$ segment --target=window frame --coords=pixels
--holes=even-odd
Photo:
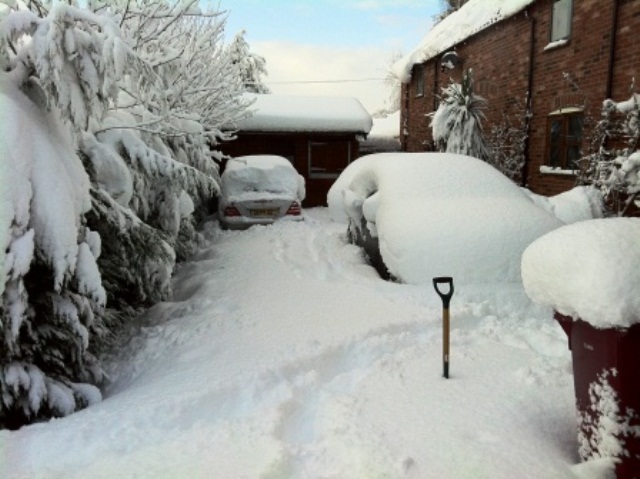
[[[413,74],[416,80],[415,87],[415,97],[423,97],[425,93],[425,81],[424,64],[415,64]]]
[[[553,0],[551,3],[550,21],[549,28],[549,42],[551,43],[570,40],[572,33],[573,12],[574,2],[573,0]],[[566,9],[566,13],[568,17],[567,33],[563,36],[554,36],[554,21],[556,13],[555,8],[556,4],[564,1],[568,2]]]
[[[552,112],[547,116],[546,131],[545,165],[550,168],[568,171],[575,171],[579,169],[579,165],[570,163],[573,161],[569,159],[569,151],[573,148],[581,149],[584,136],[584,130],[585,120],[583,108],[566,108]],[[561,120],[562,131],[559,137],[559,143],[557,146],[559,152],[557,164],[552,164],[554,144],[552,136],[552,122]],[[580,133],[578,138],[569,134],[569,128],[573,117],[579,117],[580,121]]]
[[[343,167],[331,171],[313,164],[314,157],[313,152],[315,146],[317,148],[330,149],[344,143],[340,141],[309,140],[307,145],[308,151],[308,166],[307,175],[308,179],[330,179],[334,180],[338,178],[344,169],[352,162],[353,158],[352,145],[350,141],[345,141],[346,147],[346,163]]]

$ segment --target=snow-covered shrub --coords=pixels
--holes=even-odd
[[[86,225],[84,215],[90,210],[89,179],[75,152],[72,139],[60,122],[60,111],[54,108],[47,114],[17,88],[10,73],[0,72],[0,101],[4,118],[0,123],[0,174],[3,184],[0,200],[0,233],[2,264],[0,271],[0,410],[0,428],[17,426],[29,420],[54,415],[64,415],[95,400],[100,394],[92,385],[102,380],[102,371],[89,350],[90,336],[102,327],[101,315],[106,302],[106,294],[96,262],[100,254],[101,238]]]
[[[453,82],[443,89],[438,108],[431,116],[431,123],[433,138],[437,148],[441,152],[462,154],[485,160],[490,156],[482,131],[482,122],[485,118],[483,111],[487,102],[481,97],[475,94],[473,88],[473,78],[472,69],[464,72],[461,84]]]
[[[502,111],[501,121],[495,120],[485,138],[489,154],[485,160],[517,184],[521,184],[523,168],[525,164],[525,153],[528,123],[531,114],[527,109],[520,106],[518,102],[514,102],[515,107],[513,112]]]
[[[608,99],[604,101],[601,113],[602,117],[594,129],[591,140],[591,153],[580,161],[581,166],[580,181],[584,184],[591,184],[601,190],[611,214],[623,216],[632,212],[632,206],[637,206],[640,193],[640,94],[635,93],[626,101],[618,102]]]
[[[267,75],[266,64],[266,60],[261,56],[250,51],[250,47],[243,36],[247,33],[243,30],[235,36],[229,47],[231,52],[232,61],[240,67],[242,81],[246,91],[254,93],[265,94],[271,93],[269,89],[262,81],[262,75]]]
[[[33,1],[0,4],[0,100],[3,110],[0,125],[0,166],[4,185],[0,198],[0,230],[2,265],[0,280],[0,427],[13,427],[41,417],[62,416],[100,399],[96,386],[104,377],[95,353],[105,344],[123,318],[170,295],[170,278],[176,261],[189,255],[198,241],[195,225],[219,189],[218,154],[210,149],[230,136],[220,128],[245,116],[247,103],[240,98],[243,88],[239,67],[233,61],[230,47],[221,43],[225,19],[218,13],[202,14],[196,0],[100,1],[54,3]]]

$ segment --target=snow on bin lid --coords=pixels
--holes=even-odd
[[[256,99],[249,109],[254,111],[253,115],[232,127],[241,131],[313,132],[350,132],[366,134],[372,129],[372,118],[359,101],[352,97],[310,96],[296,96],[265,94],[252,94],[248,93],[243,96],[250,100]]]
[[[566,226],[551,232],[533,242],[525,251],[522,258],[522,268],[523,282],[528,295],[536,302],[552,307],[559,313],[586,321],[597,328],[627,327],[640,322],[640,233],[640,219],[630,218],[611,218],[585,221]]]

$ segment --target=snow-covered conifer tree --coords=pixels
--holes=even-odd
[[[233,62],[238,65],[241,71],[242,81],[247,92],[266,94],[270,92],[269,88],[262,81],[262,75],[267,75],[266,62],[263,57],[250,51],[250,47],[245,38],[246,31],[242,30],[235,37],[230,45],[231,54]]]
[[[0,281],[0,428],[17,426],[40,417],[64,415],[100,399],[98,385],[104,376],[94,353],[106,342],[118,320],[170,295],[170,278],[176,258],[187,256],[197,241],[195,221],[218,190],[218,172],[213,147],[230,136],[221,129],[246,115],[240,69],[232,62],[231,49],[221,43],[224,22],[218,13],[202,14],[195,1],[144,0],[89,1],[86,8],[74,4],[31,1],[0,6],[0,99],[4,121],[0,123],[0,165],[4,187],[0,199],[0,231],[2,262]]]
[[[101,243],[99,235],[86,226],[85,214],[91,209],[90,180],[75,151],[73,130],[80,130],[99,118],[107,108],[109,99],[116,92],[114,64],[118,42],[116,25],[89,12],[61,3],[44,12],[44,19],[30,10],[3,10],[0,27],[0,102],[3,107],[3,119],[0,131],[0,156],[3,185],[0,236],[3,255],[0,288],[2,294],[0,330],[2,334],[0,353],[0,427],[13,427],[37,418],[66,414],[100,399],[100,392],[94,385],[102,380],[102,370],[89,349],[90,337],[102,329],[102,314],[107,297],[96,262],[100,255]]]

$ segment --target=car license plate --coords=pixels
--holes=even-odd
[[[275,217],[278,215],[279,211],[278,209],[264,208],[266,209],[251,209],[250,212],[252,217],[260,217],[262,218],[267,217],[272,218],[270,217]]]

